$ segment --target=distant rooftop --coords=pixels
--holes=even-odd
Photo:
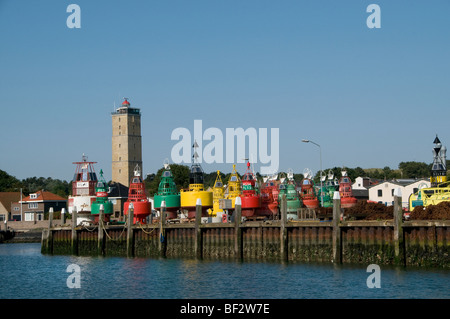
[[[60,196],[50,192],[42,190],[43,191],[38,191],[35,193],[33,193],[19,201],[20,202],[35,202],[54,201],[66,201],[66,199]]]
[[[419,178],[415,179],[400,179],[384,180],[380,180],[379,183],[372,185],[366,188],[370,188],[386,182],[400,186],[406,186],[412,184],[416,182],[423,181],[429,181],[429,179],[425,178]]]

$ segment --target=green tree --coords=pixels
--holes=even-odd
[[[178,190],[189,187],[189,177],[190,169],[187,165],[174,164],[170,164],[170,166],[174,179],[176,185]],[[160,168],[156,174],[149,174],[144,181],[149,196],[153,197],[157,191],[160,183],[162,174],[165,170],[164,168]]]
[[[384,178],[388,180],[392,179],[401,178],[401,174],[400,174],[394,170],[387,166],[385,166],[382,170],[384,177]]]
[[[30,177],[23,180],[22,179],[22,183],[24,188],[24,193],[33,193],[42,190],[48,191],[52,193],[56,194],[62,197],[66,198],[69,196],[71,189],[71,182],[63,181],[58,179],[39,177],[40,178],[34,177]]]
[[[428,178],[430,176],[431,172],[431,165],[433,164],[427,164],[422,162],[418,162],[411,161],[407,162],[401,162],[398,166],[402,173],[402,177],[405,178],[420,178],[424,177]]]
[[[356,167],[354,170],[355,177],[351,180],[353,180],[357,177],[364,177],[366,176],[366,172],[360,167]]]
[[[24,188],[21,182],[15,177],[10,175],[6,172],[2,170],[0,170],[0,191],[3,192],[16,192],[20,190],[20,188]]]
[[[62,197],[67,198],[70,193],[71,189],[71,183],[69,182],[57,179],[40,177],[31,177],[20,180],[10,175],[4,171],[0,169],[0,191],[4,192],[7,191],[19,191],[22,187],[23,194],[26,196],[32,193],[42,190],[48,191],[58,195]]]

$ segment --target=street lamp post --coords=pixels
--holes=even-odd
[[[322,170],[322,159],[321,146],[318,144],[310,140],[306,139],[302,139],[301,141],[305,143],[311,143],[319,147],[320,157],[320,175],[321,195],[321,205],[323,208],[323,193]]]

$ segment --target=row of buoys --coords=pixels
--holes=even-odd
[[[244,217],[267,216],[272,218],[278,214],[281,198],[285,193],[288,203],[287,208],[289,214],[297,216],[297,210],[301,204],[292,176],[289,180],[281,183],[272,179],[265,181],[260,189],[255,175],[252,170],[248,161],[246,171],[241,179],[238,175],[235,164],[226,186],[220,177],[220,171],[217,171],[217,176],[214,184],[211,190],[204,190],[203,172],[199,163],[193,163],[191,167],[189,179],[189,189],[182,189],[178,194],[169,164],[165,164],[158,190],[154,197],[154,205],[155,209],[160,209],[162,200],[166,202],[167,219],[176,218],[178,209],[181,213],[187,213],[186,218],[191,219],[195,217],[196,205],[198,199],[200,199],[202,206],[202,217],[217,217],[225,211],[232,211],[235,206],[235,200],[238,196],[241,200],[242,216]]]
[[[154,197],[154,209],[160,209],[164,200],[167,219],[176,219],[179,213],[184,214],[186,218],[191,219],[195,218],[196,210],[196,205],[198,198],[202,203],[202,217],[215,217],[227,211],[233,211],[235,204],[235,198],[240,197],[243,217],[251,217],[264,216],[272,218],[278,215],[282,196],[286,194],[288,218],[297,219],[297,211],[302,205],[308,208],[319,208],[319,196],[323,203],[323,207],[329,203],[328,197],[339,187],[341,199],[341,207],[346,208],[356,204],[356,198],[352,197],[351,182],[345,171],[338,184],[328,181],[325,188],[320,189],[321,194],[317,196],[311,173],[306,175],[302,181],[300,195],[297,191],[292,172],[288,172],[288,179],[283,178],[278,181],[276,176],[265,178],[261,186],[258,183],[255,175],[251,168],[250,162],[247,162],[247,169],[241,179],[238,174],[234,165],[227,185],[225,186],[218,171],[212,191],[204,189],[204,173],[199,163],[194,161],[191,167],[189,177],[189,188],[178,191],[168,162],[164,164],[164,168],[158,190]],[[134,222],[146,223],[147,216],[151,215],[152,205],[146,195],[145,186],[139,166],[136,166],[133,177],[130,183],[128,198],[124,205],[124,212],[127,216],[129,212],[133,208]],[[108,199],[108,186],[103,177],[104,172],[100,171],[100,177],[97,181],[96,188],[96,198],[91,205],[91,213],[97,222],[100,209],[104,210],[105,221],[109,221],[110,216],[113,212],[113,205]],[[196,159],[196,152],[193,157]]]

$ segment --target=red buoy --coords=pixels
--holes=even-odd
[[[138,222],[142,224],[146,224],[146,218],[150,215],[151,211],[151,204],[148,200],[145,189],[145,185],[142,179],[139,166],[137,164],[134,172],[134,176],[130,183],[128,199],[124,206],[124,214],[128,216],[130,209],[133,209],[133,224]]]

